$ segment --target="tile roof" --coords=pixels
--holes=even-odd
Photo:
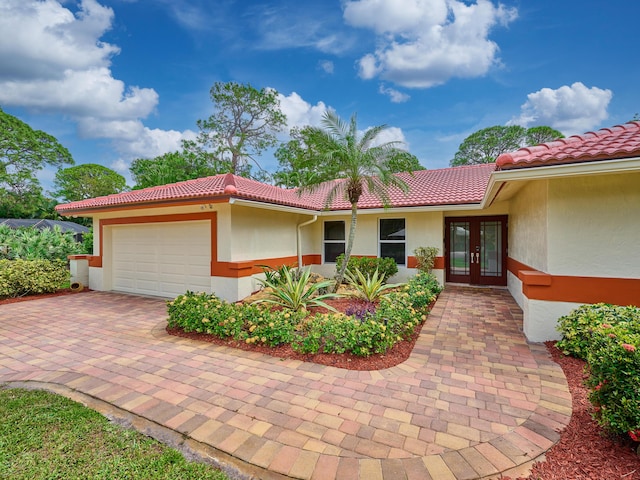
[[[285,189],[229,174],[219,175],[84,200],[56,206],[56,210],[63,215],[117,207],[139,206],[161,203],[178,203],[185,201],[200,199],[204,202],[218,198],[238,198],[247,200],[319,211],[325,208],[325,198],[333,182],[324,183],[316,192],[299,194],[297,189]],[[409,190],[406,194],[398,189],[392,189],[389,193],[391,204],[395,207],[408,207],[480,203],[484,195],[491,172],[495,170],[495,164],[479,165],[420,171],[398,175],[409,185]],[[383,203],[365,189],[358,206],[362,209],[381,208]],[[350,210],[350,205],[342,199],[338,199],[330,206],[330,210]]]
[[[610,160],[640,156],[640,121],[635,121],[620,125],[562,139],[536,146],[522,148],[512,153],[501,154],[497,159],[496,163],[499,170],[503,170],[552,165],[578,163],[600,160]]]

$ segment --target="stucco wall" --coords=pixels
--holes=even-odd
[[[258,209],[232,205],[231,207],[230,230],[225,230],[231,232],[230,238],[226,239],[230,247],[230,258],[218,258],[222,261],[244,261],[258,259],[276,258],[297,255],[297,242],[296,237],[297,225],[306,220],[303,216],[283,212],[264,209]],[[218,236],[221,243],[225,231],[219,224]]]
[[[509,222],[509,257],[540,271],[547,271],[548,259],[547,211],[548,199],[548,180],[530,181],[511,199]]]
[[[606,175],[549,180],[549,217],[548,221],[549,249],[548,273],[559,275],[630,278],[640,278],[640,173],[620,175]]]

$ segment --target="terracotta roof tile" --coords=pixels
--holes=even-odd
[[[333,182],[322,185],[316,192],[299,194],[297,189],[285,189],[229,174],[223,174],[198,179],[74,202],[57,206],[56,209],[62,214],[98,209],[191,200],[235,197],[248,200],[320,211],[325,208],[325,199]],[[410,187],[407,194],[398,189],[393,189],[389,192],[391,203],[394,207],[406,207],[478,203],[482,200],[491,172],[495,170],[495,164],[480,165],[420,171],[399,175]],[[383,203],[365,189],[358,206],[362,209],[381,208]],[[336,199],[330,210],[350,210],[350,204],[341,199]]]
[[[514,152],[500,155],[496,162],[500,170],[562,164],[579,163],[593,161],[625,158],[640,156],[640,121],[635,121],[625,124],[603,129],[596,132],[588,132],[582,135],[574,136],[535,146],[522,148]]]

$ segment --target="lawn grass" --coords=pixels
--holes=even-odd
[[[229,480],[224,473],[208,465],[186,461],[181,453],[137,432],[111,423],[99,413],[61,396],[43,391],[19,389],[0,389],[0,478],[5,479],[169,479],[200,479]]]

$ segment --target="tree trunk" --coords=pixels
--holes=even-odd
[[[351,221],[348,240],[346,245],[345,252],[344,260],[339,271],[338,272],[336,278],[336,285],[335,289],[337,290],[342,282],[344,278],[347,267],[351,254],[351,252],[355,237],[357,220],[357,202],[352,203],[351,216]]]

